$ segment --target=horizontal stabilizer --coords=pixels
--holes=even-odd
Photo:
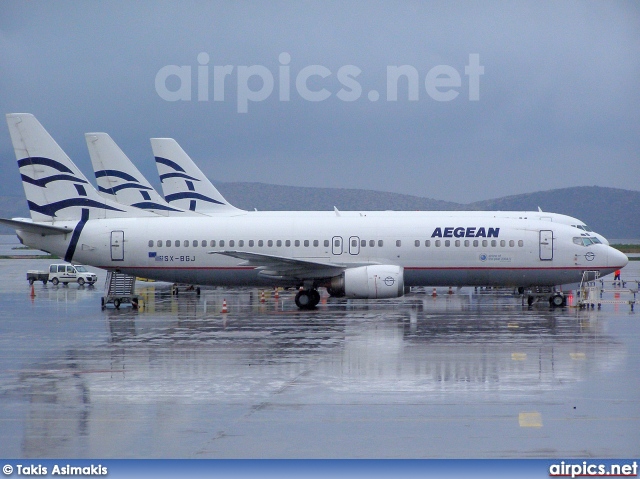
[[[54,235],[67,234],[72,232],[73,228],[65,226],[64,227],[43,223],[35,223],[28,219],[20,219],[16,218],[12,219],[8,219],[0,218],[0,224],[3,224],[13,228],[17,231],[22,231],[44,235]]]

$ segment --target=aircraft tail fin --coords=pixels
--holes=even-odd
[[[219,213],[226,213],[239,210],[230,204],[219,192],[174,139],[168,138],[152,138],[151,143],[165,199],[169,203],[181,208],[206,214]]]
[[[109,201],[101,197],[83,174],[33,115],[22,113],[6,114],[8,125],[32,220],[50,222],[58,220],[86,220],[90,217],[96,218],[150,216],[155,215]]]
[[[100,194],[104,197],[118,203],[153,212],[165,216],[195,215],[194,214],[171,206],[164,199],[152,186],[110,136],[106,133],[86,133],[85,136]]]

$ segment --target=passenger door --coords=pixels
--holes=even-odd
[[[124,261],[124,231],[111,231],[111,259],[114,261]]]
[[[335,255],[341,255],[343,251],[343,238],[339,236],[336,236],[332,238],[332,253]]]
[[[360,241],[359,237],[355,236],[353,236],[349,238],[349,253],[352,255],[358,255],[360,251]]]
[[[553,231],[549,230],[541,230],[539,233],[539,256],[540,260],[545,261],[553,261]]]

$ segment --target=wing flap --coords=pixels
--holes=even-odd
[[[254,266],[261,271],[261,275],[272,277],[282,277],[300,279],[311,279],[326,278],[339,275],[346,269],[350,267],[358,266],[361,264],[352,264],[332,263],[319,260],[300,259],[242,251],[210,251],[209,254],[219,254],[243,260],[245,265]]]

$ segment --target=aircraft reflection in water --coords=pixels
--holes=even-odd
[[[113,443],[141,440],[161,421],[164,434],[171,435],[198,423],[204,408],[218,411],[229,404],[242,405],[249,415],[259,406],[289,399],[295,402],[352,401],[361,404],[408,404],[438,401],[495,401],[503,397],[559,392],[595,373],[616,368],[626,358],[626,347],[602,332],[599,322],[581,321],[581,310],[570,316],[547,310],[523,311],[519,305],[500,303],[493,311],[486,303],[479,314],[469,315],[470,299],[466,296],[440,301],[448,311],[425,311],[422,300],[409,296],[403,304],[338,304],[311,315],[294,310],[274,312],[271,304],[237,315],[204,314],[204,300],[214,303],[219,292],[205,292],[202,298],[186,295],[176,298],[166,291],[147,289],[145,314],[127,310],[105,310],[108,343],[80,343],[29,367],[13,386],[14,392],[29,399],[22,454],[26,457],[111,455],[119,456],[131,454]],[[244,290],[240,296],[256,294]]]

